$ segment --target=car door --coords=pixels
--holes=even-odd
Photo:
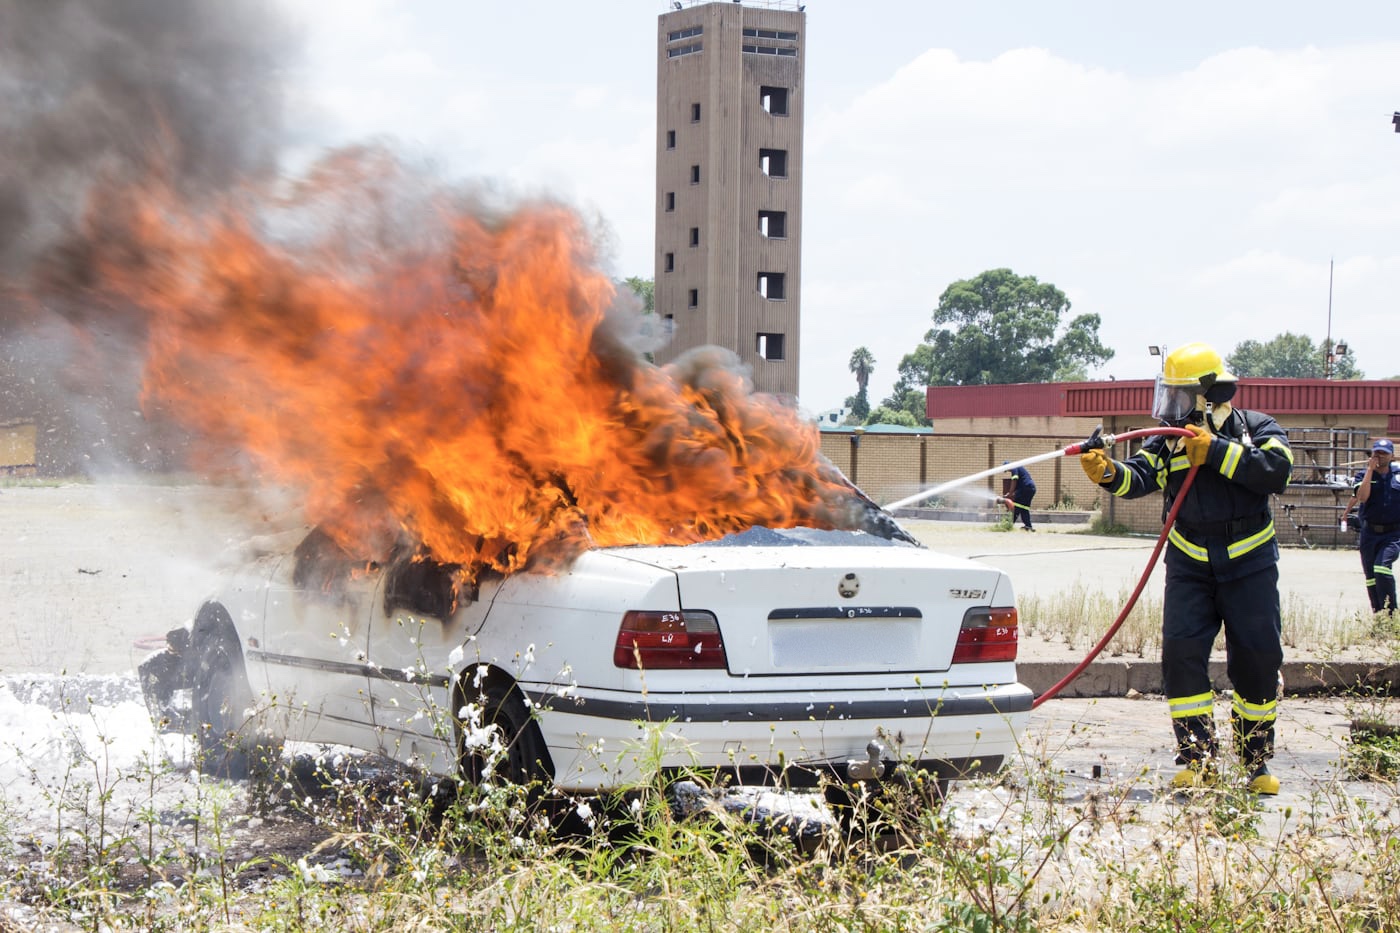
[[[439,771],[451,770],[452,754],[454,730],[451,692],[455,672],[471,662],[469,637],[481,627],[497,584],[494,579],[482,587],[467,583],[458,565],[440,563],[419,556],[398,560],[385,569],[369,619],[370,692],[381,752],[394,758]]]
[[[261,655],[266,671],[272,712],[289,739],[375,748],[375,740],[367,677],[367,648],[369,613],[382,571],[375,564],[350,558],[320,531],[313,531],[275,572],[269,586]]]

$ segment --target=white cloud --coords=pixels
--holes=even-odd
[[[1400,147],[1386,133],[1380,99],[1400,102],[1400,42],[1278,51],[1252,48],[1221,52],[1183,71],[1141,75],[1084,66],[1039,49],[1012,50],[985,61],[964,61],[948,50],[929,50],[839,110],[823,112],[811,123],[805,214],[803,388],[813,410],[837,404],[847,391],[813,375],[841,356],[863,342],[874,343],[871,307],[838,309],[832,303],[874,296],[892,308],[922,308],[925,330],[938,295],[951,282],[1001,265],[1054,283],[1071,296],[1074,313],[1101,314],[1101,337],[1120,354],[1102,370],[1126,378],[1151,375],[1147,344],[1213,340],[1227,353],[1239,340],[1266,338],[1287,329],[1322,337],[1327,327],[1327,260],[1337,257],[1337,282],[1347,275],[1348,309],[1334,299],[1333,333],[1349,333],[1393,302],[1388,286],[1369,270],[1400,262],[1400,220],[1393,208],[1400,190]],[[871,395],[887,393],[899,357],[913,349],[911,344],[879,351]],[[1367,347],[1357,355],[1361,367],[1377,377],[1398,369],[1380,347]],[[856,322],[833,334],[822,324],[843,319]]]

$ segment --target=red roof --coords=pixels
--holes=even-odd
[[[927,415],[932,421],[941,418],[981,418],[1024,416],[1070,416],[1093,417],[1148,414],[1151,409],[1153,381],[1149,380],[1125,380],[1121,381],[970,386],[932,386],[927,389]],[[1235,405],[1274,414],[1389,415],[1389,432],[1400,433],[1400,380],[1259,379],[1241,379]]]

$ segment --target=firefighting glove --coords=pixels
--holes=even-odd
[[[1203,427],[1193,424],[1188,424],[1184,427],[1192,432],[1192,436],[1184,439],[1183,444],[1189,464],[1195,468],[1206,463],[1213,435]]]
[[[1080,465],[1089,479],[1096,484],[1111,482],[1117,474],[1117,467],[1113,460],[1101,449],[1094,449],[1080,455]]]

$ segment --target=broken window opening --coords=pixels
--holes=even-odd
[[[762,210],[757,213],[760,234],[766,238],[779,239],[786,239],[786,211],[770,211]]]
[[[760,167],[764,175],[776,178],[787,178],[787,149],[759,149]]]
[[[777,333],[761,333],[756,334],[756,352],[760,358],[771,361],[781,361],[785,359],[784,352],[784,335]]]
[[[769,300],[785,300],[785,274],[778,272],[759,272],[757,276],[757,285],[760,295]]]
[[[760,86],[760,102],[765,111],[774,116],[785,116],[789,115],[788,89],[784,87],[766,86]]]
[[[675,256],[674,252],[668,252],[664,254],[664,272],[670,272],[674,271],[675,261]]]

